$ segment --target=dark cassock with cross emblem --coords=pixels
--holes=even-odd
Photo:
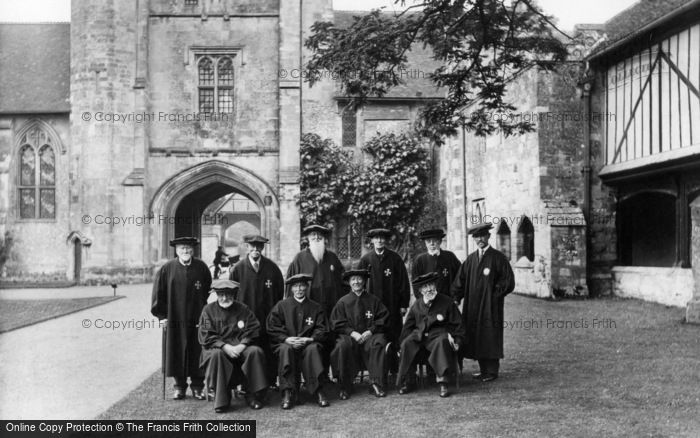
[[[199,365],[201,351],[201,347],[199,342],[197,325],[203,308],[206,304],[212,280],[211,274],[206,264],[198,259],[192,258],[190,264],[185,266],[176,258],[169,261],[162,266],[156,275],[152,295],[152,314],[160,319],[167,319],[167,330],[165,371],[167,376],[202,376]]]
[[[388,329],[389,313],[378,297],[363,290],[359,296],[353,292],[349,292],[339,300],[332,312],[330,317],[332,329],[338,336],[335,347],[331,354],[331,363],[334,370],[338,373],[341,384],[349,385],[360,369],[360,365],[364,363],[369,373],[371,382],[381,386],[385,386],[386,355],[385,351],[388,341],[385,333]],[[353,331],[362,334],[368,330],[372,333],[371,337],[365,341],[363,345],[358,344],[350,335]]]
[[[257,272],[254,268],[249,257],[245,257],[235,265],[230,275],[230,279],[239,283],[239,289],[234,298],[250,308],[260,322],[264,324],[273,306],[283,298],[284,292],[284,280],[278,266],[268,258],[261,255]],[[260,338],[260,345],[265,351],[268,356],[268,379],[274,378],[274,362],[271,357],[271,352],[267,332],[262,330]]]
[[[420,276],[434,272],[438,273],[439,276],[436,282],[436,286],[437,292],[446,295],[450,296],[450,287],[460,267],[461,263],[454,253],[450,251],[440,249],[439,254],[432,255],[427,252],[418,255],[413,261],[411,271],[411,278],[415,279]],[[416,287],[413,292],[417,300],[421,297]]]
[[[303,374],[306,387],[309,393],[314,393],[323,382],[323,378],[326,373],[322,360],[323,345],[329,337],[329,326],[326,315],[320,304],[308,298],[299,303],[294,297],[288,297],[275,305],[268,316],[267,321],[267,330],[272,349],[278,360],[278,374],[280,381],[280,390],[298,391],[298,369]],[[308,337],[314,340],[298,351],[284,341],[289,337]]]
[[[513,291],[515,284],[513,271],[507,257],[490,246],[480,259],[478,250],[470,254],[460,268],[451,288],[451,294],[456,303],[464,299],[462,309],[463,321],[466,332],[466,344],[463,353],[464,357],[472,359],[498,359],[503,358],[504,308],[504,297]]]
[[[288,267],[287,278],[289,278],[302,273],[311,275],[313,278],[311,282],[310,289],[307,295],[310,299],[320,304],[323,308],[326,315],[329,315],[337,301],[344,293],[344,289],[342,281],[342,276],[344,269],[342,264],[334,252],[326,250],[320,263],[315,260],[308,248],[299,252]]]
[[[228,406],[230,401],[230,389],[237,384],[245,382],[247,391],[254,393],[266,389],[268,385],[268,381],[265,375],[265,361],[263,349],[258,346],[262,329],[260,323],[251,310],[245,305],[234,300],[230,307],[222,308],[218,302],[212,302],[205,306],[200,317],[199,328],[199,340],[203,348],[201,359],[201,368],[207,370],[207,387],[215,389],[215,408]],[[225,344],[233,345],[246,344],[246,348],[237,359],[230,359],[222,349]]]
[[[358,264],[357,269],[370,270],[370,278],[368,282],[368,291],[378,297],[386,307],[389,312],[389,319],[387,336],[391,342],[397,341],[401,331],[403,323],[400,308],[408,308],[410,300],[410,288],[408,274],[402,258],[395,252],[385,247],[383,254],[379,255],[373,250],[362,256]]]

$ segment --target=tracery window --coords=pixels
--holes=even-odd
[[[55,193],[56,175],[55,153],[51,143],[51,139],[44,131],[37,127],[28,131],[20,140],[18,190],[18,196],[20,219],[54,219],[56,215]]]

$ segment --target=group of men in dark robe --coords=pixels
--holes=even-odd
[[[447,377],[456,371],[463,357],[479,360],[480,371],[474,377],[489,382],[497,377],[499,360],[503,355],[503,297],[514,289],[513,273],[505,256],[488,245],[490,224],[470,229],[478,248],[461,266],[454,254],[439,247],[445,235],[442,230],[427,230],[420,234],[428,250],[413,261],[411,274],[415,301],[409,310],[411,296],[408,272],[400,256],[385,246],[392,232],[384,228],[371,229],[368,234],[374,248],[362,257],[356,269],[345,272],[337,256],[326,248],[330,229],[313,224],[302,231],[310,246],[297,254],[288,269],[286,283],[276,264],[261,254],[268,240],[261,236],[246,236],[248,254],[235,265],[228,280],[212,280],[205,264],[191,256],[196,239],[182,238],[172,241],[178,257],[161,267],[154,285],[152,314],[167,320],[165,373],[175,379],[175,399],[184,399],[188,376],[193,396],[198,399],[214,396],[216,412],[223,412],[230,404],[230,389],[243,383],[248,404],[255,409],[262,407],[265,391],[278,377],[283,409],[288,409],[299,403],[300,377],[321,408],[329,405],[324,391],[330,365],[338,380],[341,400],[349,399],[358,370],[368,369],[370,381],[370,392],[377,397],[386,397],[387,372],[396,373],[400,395],[410,392],[415,386],[415,369],[418,364],[429,364],[439,384],[441,397],[448,397]],[[216,294],[217,300],[205,306],[209,289]],[[204,373],[206,369],[206,382],[211,394],[204,395]],[[457,307],[463,300],[463,312]]]

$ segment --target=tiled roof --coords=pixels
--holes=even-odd
[[[442,98],[445,94],[435,87],[428,75],[439,67],[442,63],[433,59],[432,54],[429,48],[424,49],[421,43],[417,43],[407,55],[407,70],[396,72],[406,83],[393,88],[384,98]],[[367,11],[334,11],[334,23],[336,27],[341,28],[349,27],[353,22],[353,16],[360,16],[370,13]],[[392,12],[384,12],[384,16],[393,16],[399,14]]]
[[[646,26],[672,13],[682,7],[694,3],[700,6],[700,1],[696,0],[641,0],[611,18],[605,23],[604,27],[606,35],[606,40],[595,49],[589,56],[592,57],[598,55],[627,38],[634,37],[638,32],[641,36],[641,30]]]
[[[0,113],[52,113],[70,111],[70,23],[0,23]]]

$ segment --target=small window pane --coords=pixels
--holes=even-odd
[[[354,111],[349,110],[345,110],[342,115],[342,145],[345,147],[356,147],[356,115]]]
[[[20,218],[24,219],[29,218],[35,218],[35,189],[20,189]]]
[[[219,105],[219,113],[233,113],[233,89],[219,89],[218,95]]]
[[[55,157],[52,149],[48,146],[44,146],[40,151],[40,185],[45,186],[51,186],[55,185]]]
[[[212,113],[214,110],[214,89],[199,89],[199,111],[202,113]]]
[[[40,189],[40,218],[55,218],[55,189]]]
[[[35,176],[36,166],[35,159],[36,161],[34,150],[31,146],[26,146],[21,149],[20,178],[20,186],[29,186],[34,185],[35,181]]]
[[[202,58],[199,63],[199,85],[214,85],[214,72],[212,62],[209,58]]]
[[[228,86],[233,85],[233,66],[232,61],[229,57],[225,57],[220,60],[218,64],[218,84],[221,86]]]

